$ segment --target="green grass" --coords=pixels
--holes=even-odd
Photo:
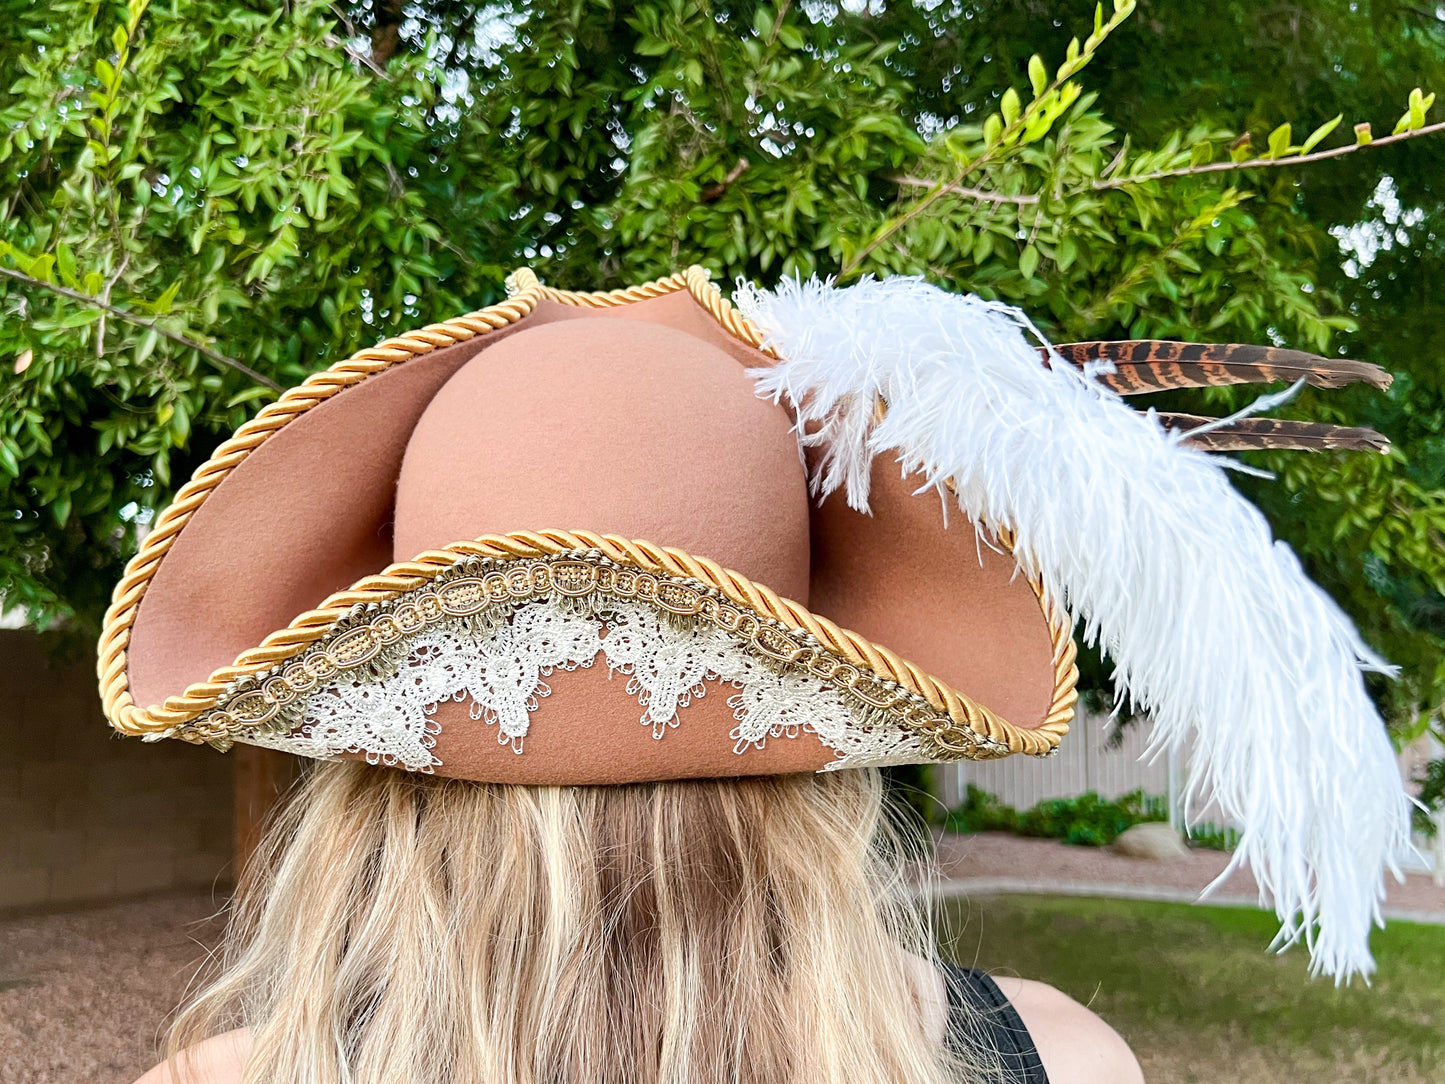
[[[1371,939],[1378,966],[1372,987],[1336,988],[1329,979],[1310,979],[1303,949],[1278,955],[1265,951],[1277,927],[1273,915],[1256,911],[1149,902],[1050,897],[997,897],[947,903],[944,917],[945,953],[961,963],[1047,981],[1094,1009],[1124,1035],[1139,1054],[1151,1084],[1178,1081],[1409,1081],[1445,1081],[1445,928],[1396,921]]]

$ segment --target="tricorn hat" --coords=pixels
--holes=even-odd
[[[1407,803],[1359,669],[1379,664],[1202,448],[1380,446],[1379,434],[1304,423],[1143,415],[1118,394],[1200,384],[1300,378],[1321,385],[1389,379],[1378,368],[1267,348],[1104,342],[1048,348],[1017,311],[899,279],[840,289],[816,282],[741,293],[739,312],[694,268],[650,284],[601,294],[557,291],[518,271],[505,302],[368,348],[287,392],[223,444],[159,517],[117,588],[99,649],[103,706],[119,732],[228,745],[237,741],[483,781],[577,785],[1052,753],[1066,732],[1076,698],[1072,616],[1114,658],[1119,686],[1155,719],[1160,744],[1196,736],[1206,751],[1193,781],[1245,824],[1242,846],[1286,923],[1286,941],[1321,928],[1318,963],[1337,974],[1365,968],[1382,875],[1407,838]],[[1365,808],[1345,808],[1339,789],[1347,766]]]

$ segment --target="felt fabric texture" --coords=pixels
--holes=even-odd
[[[818,771],[837,756],[812,733],[800,733],[795,737],[768,737],[763,747],[736,752],[730,733],[738,724],[727,701],[737,691],[729,685],[707,680],[704,695],[677,709],[677,724],[655,739],[636,696],[627,692],[628,676],[610,672],[601,654],[591,667],[555,673],[546,680],[552,690],[531,713],[521,753],[498,741],[498,729],[470,716],[471,700],[441,702],[433,717],[440,727],[433,751],[442,764],[434,769],[436,775],[508,783],[537,783],[539,771],[545,771],[548,785],[614,784],[684,778],[716,778]]]
[[[387,566],[392,556],[392,519],[396,480],[410,433],[435,394],[465,362],[528,327],[591,316],[594,311],[543,299],[527,317],[513,325],[391,366],[308,410],[264,440],[215,487],[190,519],[150,580],[132,627],[127,662],[131,693],[137,704],[156,704],[198,682],[333,593]],[[674,307],[659,310],[663,316],[685,321]],[[662,297],[627,307],[655,309]]]
[[[398,481],[393,550],[397,560],[481,534],[552,528],[582,528],[676,547],[707,557],[806,605],[809,573],[809,505],[803,464],[788,411],[756,396],[743,366],[714,346],[683,331],[639,320],[587,318],[530,328],[491,349],[459,370],[430,402],[410,439]]]
[[[839,491],[830,495],[813,511],[810,609],[885,646],[1022,728],[1037,727],[1047,718],[1055,687],[1052,638],[1034,591],[1013,560],[954,507],[945,523],[943,498],[918,475],[906,476],[893,455],[881,455],[873,462],[869,515],[853,510]]]
[[[263,441],[210,492],[153,574],[130,632],[127,673],[135,701],[151,705],[184,691],[340,589],[424,550],[490,533],[557,528],[611,532],[689,551],[737,571],[883,644],[1022,727],[1042,723],[1054,688],[1050,631],[1036,596],[1009,558],[978,544],[972,523],[955,513],[945,530],[936,494],[914,495],[895,468],[879,467],[873,516],[852,512],[837,498],[810,510],[805,471],[788,409],[757,397],[748,371],[773,359],[732,336],[685,290],[625,305],[595,308],[544,300],[515,325],[393,365],[302,413]],[[816,770],[836,758],[813,734],[769,739],[764,749],[733,750],[732,688],[709,683],[709,693],[679,711],[679,725],[656,740],[625,680],[599,664],[550,676],[520,756],[461,701],[437,706],[439,774],[509,782],[585,784]]]
[[[384,568],[392,560],[391,524],[395,483],[407,437],[439,386],[480,349],[476,340],[426,354],[373,376],[314,407],[264,440],[216,487],[194,513],[158,567],[142,599],[130,635],[128,674],[133,698],[142,705],[155,704],[208,676],[332,593]]]

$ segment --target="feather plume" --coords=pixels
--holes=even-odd
[[[1106,386],[1124,396],[1178,389],[1251,383],[1294,382],[1302,379],[1314,387],[1337,388],[1359,381],[1384,390],[1392,384],[1392,375],[1378,365],[1346,359],[1328,359],[1302,351],[1245,344],[1201,344],[1159,340],[1075,342],[1051,348],[1057,355],[1077,367],[1091,372]],[[1047,363],[1049,350],[1039,350]]]
[[[1190,446],[1213,452],[1271,449],[1276,450],[1339,450],[1389,452],[1389,439],[1374,429],[1292,419],[1244,418],[1218,425],[1216,419],[1188,414],[1159,412],[1153,415],[1166,429],[1181,436]],[[1192,433],[1202,427],[1208,427],[1206,432]]]
[[[1229,869],[1247,861],[1282,923],[1276,946],[1306,941],[1314,969],[1342,979],[1372,971],[1367,935],[1379,918],[1384,876],[1409,850],[1409,805],[1386,732],[1363,686],[1362,670],[1389,672],[1329,597],[1306,578],[1289,547],[1274,541],[1263,515],[1234,491],[1215,459],[1186,445],[1071,365],[1043,366],[1024,332],[1038,333],[1017,310],[899,278],[838,289],[822,282],[785,282],[770,293],[743,286],[737,300],[784,360],[754,373],[760,395],[792,403],[803,439],[823,449],[813,483],[819,494],[843,488],[852,507],[867,511],[870,463],[877,454],[894,453],[907,473],[920,472],[942,496],[950,485],[962,510],[978,525],[1015,531],[1015,555],[1026,573],[1039,575],[1113,661],[1119,693],[1153,720],[1152,749],[1195,747],[1188,792],[1194,800],[1216,799],[1243,832]]]

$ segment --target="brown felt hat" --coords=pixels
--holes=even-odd
[[[501,782],[580,784],[793,772],[835,766],[1050,753],[1066,731],[1075,699],[1072,639],[1060,609],[1016,565],[1005,540],[985,535],[886,457],[874,464],[870,515],[852,511],[839,493],[813,506],[794,419],[785,406],[758,396],[750,371],[773,364],[760,335],[696,269],[642,286],[596,295],[556,291],[519,271],[504,303],[369,347],[286,393],[222,445],[158,518],[116,592],[99,651],[104,710],[121,733],[213,743],[252,742],[319,757],[347,756],[450,776]]]

